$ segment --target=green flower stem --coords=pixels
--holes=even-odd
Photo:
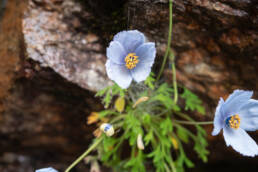
[[[195,142],[197,138],[196,137],[190,130],[178,124],[174,123],[175,126],[184,128],[188,135],[189,135]]]
[[[66,172],[68,172],[74,167],[82,160],[93,150],[100,144],[103,139],[103,137],[95,141],[95,143],[90,146],[85,152],[72,163],[65,171]]]
[[[128,89],[128,94],[130,99],[134,102],[136,102],[136,100],[131,90]]]
[[[176,114],[181,117],[189,121],[195,122],[193,119],[186,114],[182,112],[178,111],[174,111],[175,113]],[[196,125],[197,125],[197,124],[196,123]]]
[[[174,122],[187,125],[206,125],[213,124],[213,121],[207,121],[201,122],[187,121],[177,120],[173,120]]]
[[[164,111],[156,115],[155,116],[155,117],[159,117],[171,111],[169,110],[165,110],[167,111]]]
[[[177,87],[176,74],[175,61],[175,57],[172,51],[170,49],[170,56],[172,63],[172,70],[173,80],[174,94],[174,100],[175,104],[177,104],[178,96],[178,91]]]
[[[167,164],[165,162],[164,166],[166,170],[166,172],[170,172],[170,170]]]
[[[167,59],[167,57],[168,57],[171,44],[172,30],[172,5],[173,0],[169,0],[169,26],[168,39],[166,51],[164,56],[163,59],[162,65],[156,80],[157,82],[160,79],[161,75],[163,72]]]
[[[119,115],[113,118],[109,123],[112,124],[116,123],[116,122],[121,120],[125,118],[127,116],[124,114],[119,114]]]
[[[213,121],[209,121],[199,122],[194,121],[192,118],[185,114],[181,112],[175,111],[175,115],[176,114],[181,117],[189,121],[174,120],[172,120],[178,123],[189,125],[206,125],[213,124]]]
[[[177,172],[173,159],[172,155],[171,157],[171,161],[172,160],[170,163],[170,164],[172,171],[173,172]]]

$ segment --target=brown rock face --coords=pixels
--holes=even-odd
[[[51,1],[38,1],[29,1],[29,5],[23,21],[23,31],[27,49],[28,57],[40,62],[41,66],[49,66],[65,78],[75,83],[84,88],[94,91],[98,90],[110,83],[106,76],[105,69],[105,43],[103,47],[103,42],[107,43],[115,32],[124,29],[137,29],[145,33],[148,38],[157,43],[157,47],[160,56],[164,53],[168,28],[168,0],[149,0],[115,1],[110,5],[111,1],[90,0],[85,3],[81,3],[69,0]],[[258,37],[257,30],[258,19],[257,18],[257,2],[249,0],[222,0],[218,1],[212,0],[174,0],[173,11],[173,26],[172,47],[175,52],[176,56],[178,79],[180,83],[200,94],[210,107],[214,107],[219,97],[221,96],[225,97],[236,88],[253,90],[257,89],[257,81],[256,74],[258,70],[257,65],[257,41]],[[122,19],[112,20],[116,15],[120,15]],[[123,14],[113,9],[120,9],[124,11]]]
[[[105,54],[105,49],[101,43],[99,38],[100,37],[90,31],[88,24],[83,24],[81,19],[90,20],[93,16],[78,2],[69,0],[53,1],[29,1],[29,4],[23,20],[23,33],[27,48],[28,57],[36,61],[40,62],[40,65],[46,67],[50,67],[66,79],[77,84],[83,88],[95,91],[102,89],[112,83],[106,78],[105,67],[105,63],[106,59]]]
[[[258,80],[256,76],[258,69],[258,23],[257,2],[249,0],[215,0],[174,0],[173,7],[173,26],[172,47],[176,55],[178,81],[192,90],[199,93],[208,103],[209,107],[214,107],[219,97],[225,97],[235,89],[241,89],[258,90]],[[130,16],[130,24],[131,28],[138,29],[148,34],[151,38],[157,42],[158,48],[166,42],[168,26],[168,1],[160,0],[136,0],[128,2],[128,8]]]
[[[1,61],[0,66],[0,113],[4,111],[4,107],[3,104],[5,100],[5,99],[8,95],[8,91],[11,87],[12,84],[15,77],[15,72],[18,72],[19,68],[19,61],[23,43],[22,42],[21,26],[22,16],[22,11],[20,11],[21,8],[25,8],[23,3],[17,3],[17,9],[14,5],[15,2],[10,2],[14,4],[7,7],[10,7],[5,10],[5,14],[0,13],[0,17],[4,17],[3,18],[0,22],[0,57]],[[16,27],[16,30],[11,29]],[[1,114],[0,117],[1,119]]]

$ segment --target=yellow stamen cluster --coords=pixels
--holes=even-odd
[[[125,64],[128,69],[132,69],[135,68],[137,63],[139,62],[138,57],[135,53],[129,53],[125,58],[125,60],[126,64]]]
[[[229,126],[234,129],[238,129],[240,126],[240,118],[238,114],[231,116],[228,122],[229,122]]]

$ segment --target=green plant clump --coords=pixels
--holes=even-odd
[[[99,112],[101,118],[105,118],[110,119],[110,124],[114,126],[116,133],[113,137],[109,137],[103,134],[94,141],[103,140],[97,148],[98,156],[103,163],[119,171],[126,171],[139,172],[150,171],[145,168],[152,168],[152,171],[162,172],[175,171],[184,171],[184,166],[189,168],[194,167],[193,163],[187,156],[184,150],[184,145],[194,142],[194,150],[201,159],[206,163],[208,152],[207,148],[206,134],[205,130],[197,123],[194,130],[185,126],[184,121],[195,122],[190,116],[183,112],[190,111],[197,112],[201,114],[205,113],[204,109],[199,98],[189,90],[185,88],[182,94],[179,95],[185,103],[185,108],[179,107],[173,99],[174,89],[169,84],[165,83],[155,87],[155,79],[152,74],[147,79],[144,84],[131,86],[128,90],[123,90],[115,84],[112,86],[98,92],[96,96],[103,96],[103,101],[108,109],[114,97],[124,97],[126,104],[122,113],[118,112],[115,107]],[[139,134],[143,136],[143,140],[145,149],[142,150],[137,147],[137,138]],[[141,97],[148,97],[148,100],[133,106]]]

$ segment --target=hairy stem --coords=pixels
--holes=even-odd
[[[187,121],[177,120],[173,120],[174,122],[182,124],[191,125],[206,125],[213,124],[213,121],[205,121],[201,122]]]
[[[172,51],[170,49],[170,56],[172,63],[172,70],[173,80],[174,94],[174,101],[176,105],[178,98],[178,91],[177,87],[176,74],[175,59],[175,57]]]
[[[170,164],[172,171],[173,172],[177,172],[173,159],[172,155],[171,157],[171,161],[172,160]]]
[[[103,139],[103,137],[95,141],[95,143],[90,146],[85,152],[72,163],[65,171],[66,172],[68,172],[80,162],[84,158],[93,150],[100,144]]]
[[[172,30],[172,1],[174,0],[169,0],[169,26],[168,39],[166,51],[164,56],[163,59],[162,65],[156,80],[157,82],[160,79],[161,75],[163,72],[167,59],[167,57],[168,57],[171,44]]]

